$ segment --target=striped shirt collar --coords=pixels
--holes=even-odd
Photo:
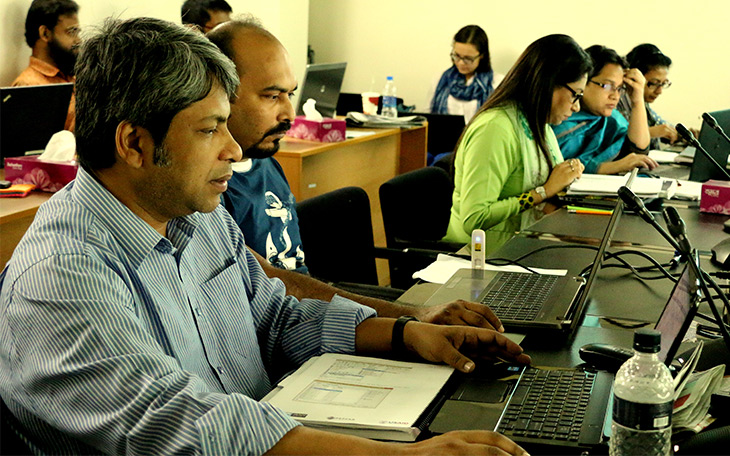
[[[72,199],[80,204],[92,213],[117,241],[129,257],[130,262],[136,270],[153,249],[175,255],[187,246],[200,220],[201,214],[197,213],[176,218],[168,222],[168,236],[164,237],[134,213],[105,188],[98,180],[86,171],[83,167],[79,167],[76,178],[69,191]]]

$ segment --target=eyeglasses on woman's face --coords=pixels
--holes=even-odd
[[[594,84],[600,87],[605,91],[609,93],[617,92],[620,94],[625,92],[627,88],[623,85],[617,86],[612,83],[599,83],[595,81],[591,80],[589,82]]]
[[[647,82],[646,85],[650,90],[655,90],[661,87],[663,89],[669,88],[672,84],[672,82],[668,80],[664,80],[666,81],[658,82]]]
[[[451,52],[450,55],[451,59],[454,64],[458,63],[458,61],[460,61],[468,65],[472,65],[481,57],[481,53],[480,55],[472,56],[462,56],[454,52]]]
[[[570,91],[572,95],[572,102],[573,104],[580,100],[584,95],[584,92],[577,92],[572,88],[566,84],[563,84],[563,87]]]

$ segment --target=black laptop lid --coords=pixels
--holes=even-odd
[[[668,365],[672,362],[696,313],[698,300],[700,296],[698,282],[694,269],[688,264],[675,285],[669,298],[656,325],[655,329],[661,332],[661,347],[658,358]]]
[[[428,129],[427,150],[430,154],[435,155],[447,152],[453,152],[458,141],[465,127],[465,119],[463,115],[440,114],[413,112],[407,115],[416,115],[425,117],[428,123]]]
[[[716,131],[703,123],[698,140],[705,150],[722,166],[726,166],[730,152],[730,144]],[[710,179],[723,180],[727,179],[702,152],[696,150],[694,157],[690,173],[689,180],[699,182],[704,182]],[[726,132],[730,132],[730,110],[724,110],[709,113],[717,120],[720,127]]]
[[[73,88],[73,83],[0,88],[0,158],[19,156],[28,151],[44,149],[53,134],[64,129]]]
[[[325,117],[334,117],[346,68],[346,62],[339,63],[319,64],[311,64],[307,65],[298,100],[297,115],[304,115],[303,106],[306,101],[311,98],[316,100],[316,109]]]

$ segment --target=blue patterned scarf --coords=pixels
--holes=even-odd
[[[460,73],[455,65],[445,71],[439,81],[431,105],[431,113],[448,114],[447,100],[450,95],[457,99],[465,101],[478,100],[478,106],[481,107],[493,90],[492,84],[493,72],[477,72],[474,76],[474,80],[470,85],[466,85],[466,78]]]

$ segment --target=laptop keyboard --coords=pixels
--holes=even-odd
[[[481,303],[488,305],[500,319],[510,320],[529,321],[534,321],[559,277],[554,275],[550,275],[519,273],[500,273],[491,281],[487,294],[482,298]]]
[[[529,368],[524,373],[499,426],[499,431],[508,436],[563,440],[578,443],[582,424],[585,418],[589,399],[597,374],[580,370],[541,370]]]

